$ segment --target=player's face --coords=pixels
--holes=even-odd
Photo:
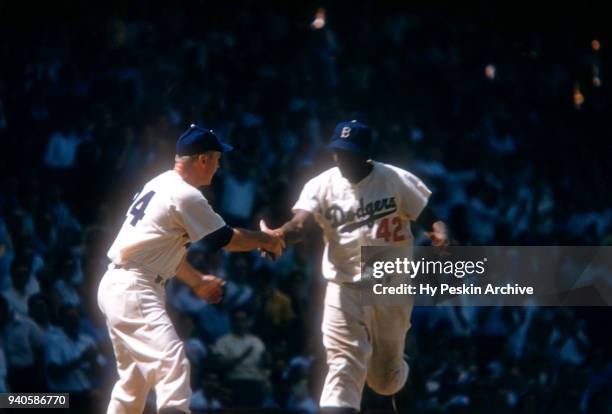
[[[368,157],[363,155],[348,151],[340,150],[334,150],[334,160],[339,168],[341,172],[344,177],[350,180],[357,176],[363,168],[364,164],[367,164]]]
[[[217,151],[213,152],[203,156],[202,160],[202,177],[203,185],[210,185],[213,177],[219,167],[219,162],[221,157],[221,153]]]

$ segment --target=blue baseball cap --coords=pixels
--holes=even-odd
[[[211,129],[207,129],[197,125],[192,124],[187,131],[182,134],[178,139],[176,143],[176,154],[180,156],[185,156],[201,154],[207,151],[211,151],[228,152],[234,149],[232,146],[221,142]]]
[[[327,148],[334,149],[338,149],[357,153],[367,155],[370,151],[373,136],[372,131],[368,126],[355,120],[338,123],[335,129],[330,142]]]

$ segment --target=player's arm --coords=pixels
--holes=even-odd
[[[434,215],[431,208],[425,208],[418,220],[423,224],[427,223],[431,223],[430,225],[431,231],[425,231],[424,233],[431,241],[431,245],[434,247],[443,247],[449,245],[449,239],[448,228],[444,221]]]
[[[431,192],[422,181],[410,173],[405,172],[398,175],[399,180],[394,181],[398,187],[398,193],[402,210],[408,220],[413,221],[417,220],[422,223],[431,223],[431,231],[423,232],[431,241],[433,247],[443,247],[448,245],[449,241],[447,227],[445,223],[434,216],[431,208],[426,208],[430,200]]]
[[[287,244],[296,244],[303,240],[307,233],[314,224],[314,219],[313,214],[305,210],[297,209],[292,219],[283,224],[282,226],[276,229],[269,229],[263,220],[260,221],[260,228],[264,231],[269,231],[278,236]]]
[[[306,234],[315,222],[314,217],[321,211],[321,205],[322,181],[319,177],[315,177],[307,182],[304,186],[296,203],[292,209],[294,213],[293,217],[279,228],[274,229],[270,229],[262,219],[260,222],[260,228],[264,231],[269,231],[282,238],[286,244],[295,244],[303,240]]]
[[[186,255],[176,270],[175,277],[191,287],[198,296],[209,303],[216,303],[220,302],[223,296],[223,289],[224,281],[212,275],[204,275],[192,266],[188,261]]]
[[[443,247],[449,245],[449,238],[446,224],[440,220],[436,220],[432,225],[432,230],[424,233],[431,240],[432,246],[437,247]]]
[[[425,207],[417,219],[422,224],[424,228],[430,228],[430,231],[425,231],[424,235],[430,239],[432,247],[444,247],[449,245],[449,239],[450,241],[447,224],[433,213],[433,209],[430,207]]]

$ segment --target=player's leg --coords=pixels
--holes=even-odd
[[[408,379],[409,367],[404,357],[406,334],[410,326],[410,316],[413,306],[386,306],[378,305],[370,308],[366,319],[371,333],[372,355],[369,361],[367,377],[367,384],[377,393],[383,395],[392,395],[401,390]]]
[[[350,290],[344,289],[330,282],[327,289],[322,327],[328,370],[321,397],[320,404],[322,413],[348,413],[360,411],[361,397],[366,377],[367,365],[372,349],[370,345],[366,328],[363,322],[363,307],[359,306],[358,298],[353,296]]]

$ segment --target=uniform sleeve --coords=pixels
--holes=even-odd
[[[401,212],[405,214],[411,221],[415,221],[418,217],[426,205],[431,194],[431,192],[419,178],[408,172],[405,171],[399,174],[398,187],[399,185],[398,191],[399,195]]]
[[[320,186],[316,177],[307,182],[302,190],[298,200],[294,206],[293,205],[292,211],[300,210],[304,210],[314,214],[320,213]]]
[[[200,194],[196,195],[190,195],[179,198],[176,202],[176,207],[181,221],[191,241],[195,242],[201,239],[207,235],[226,225],[221,216],[214,211],[204,196]]]

